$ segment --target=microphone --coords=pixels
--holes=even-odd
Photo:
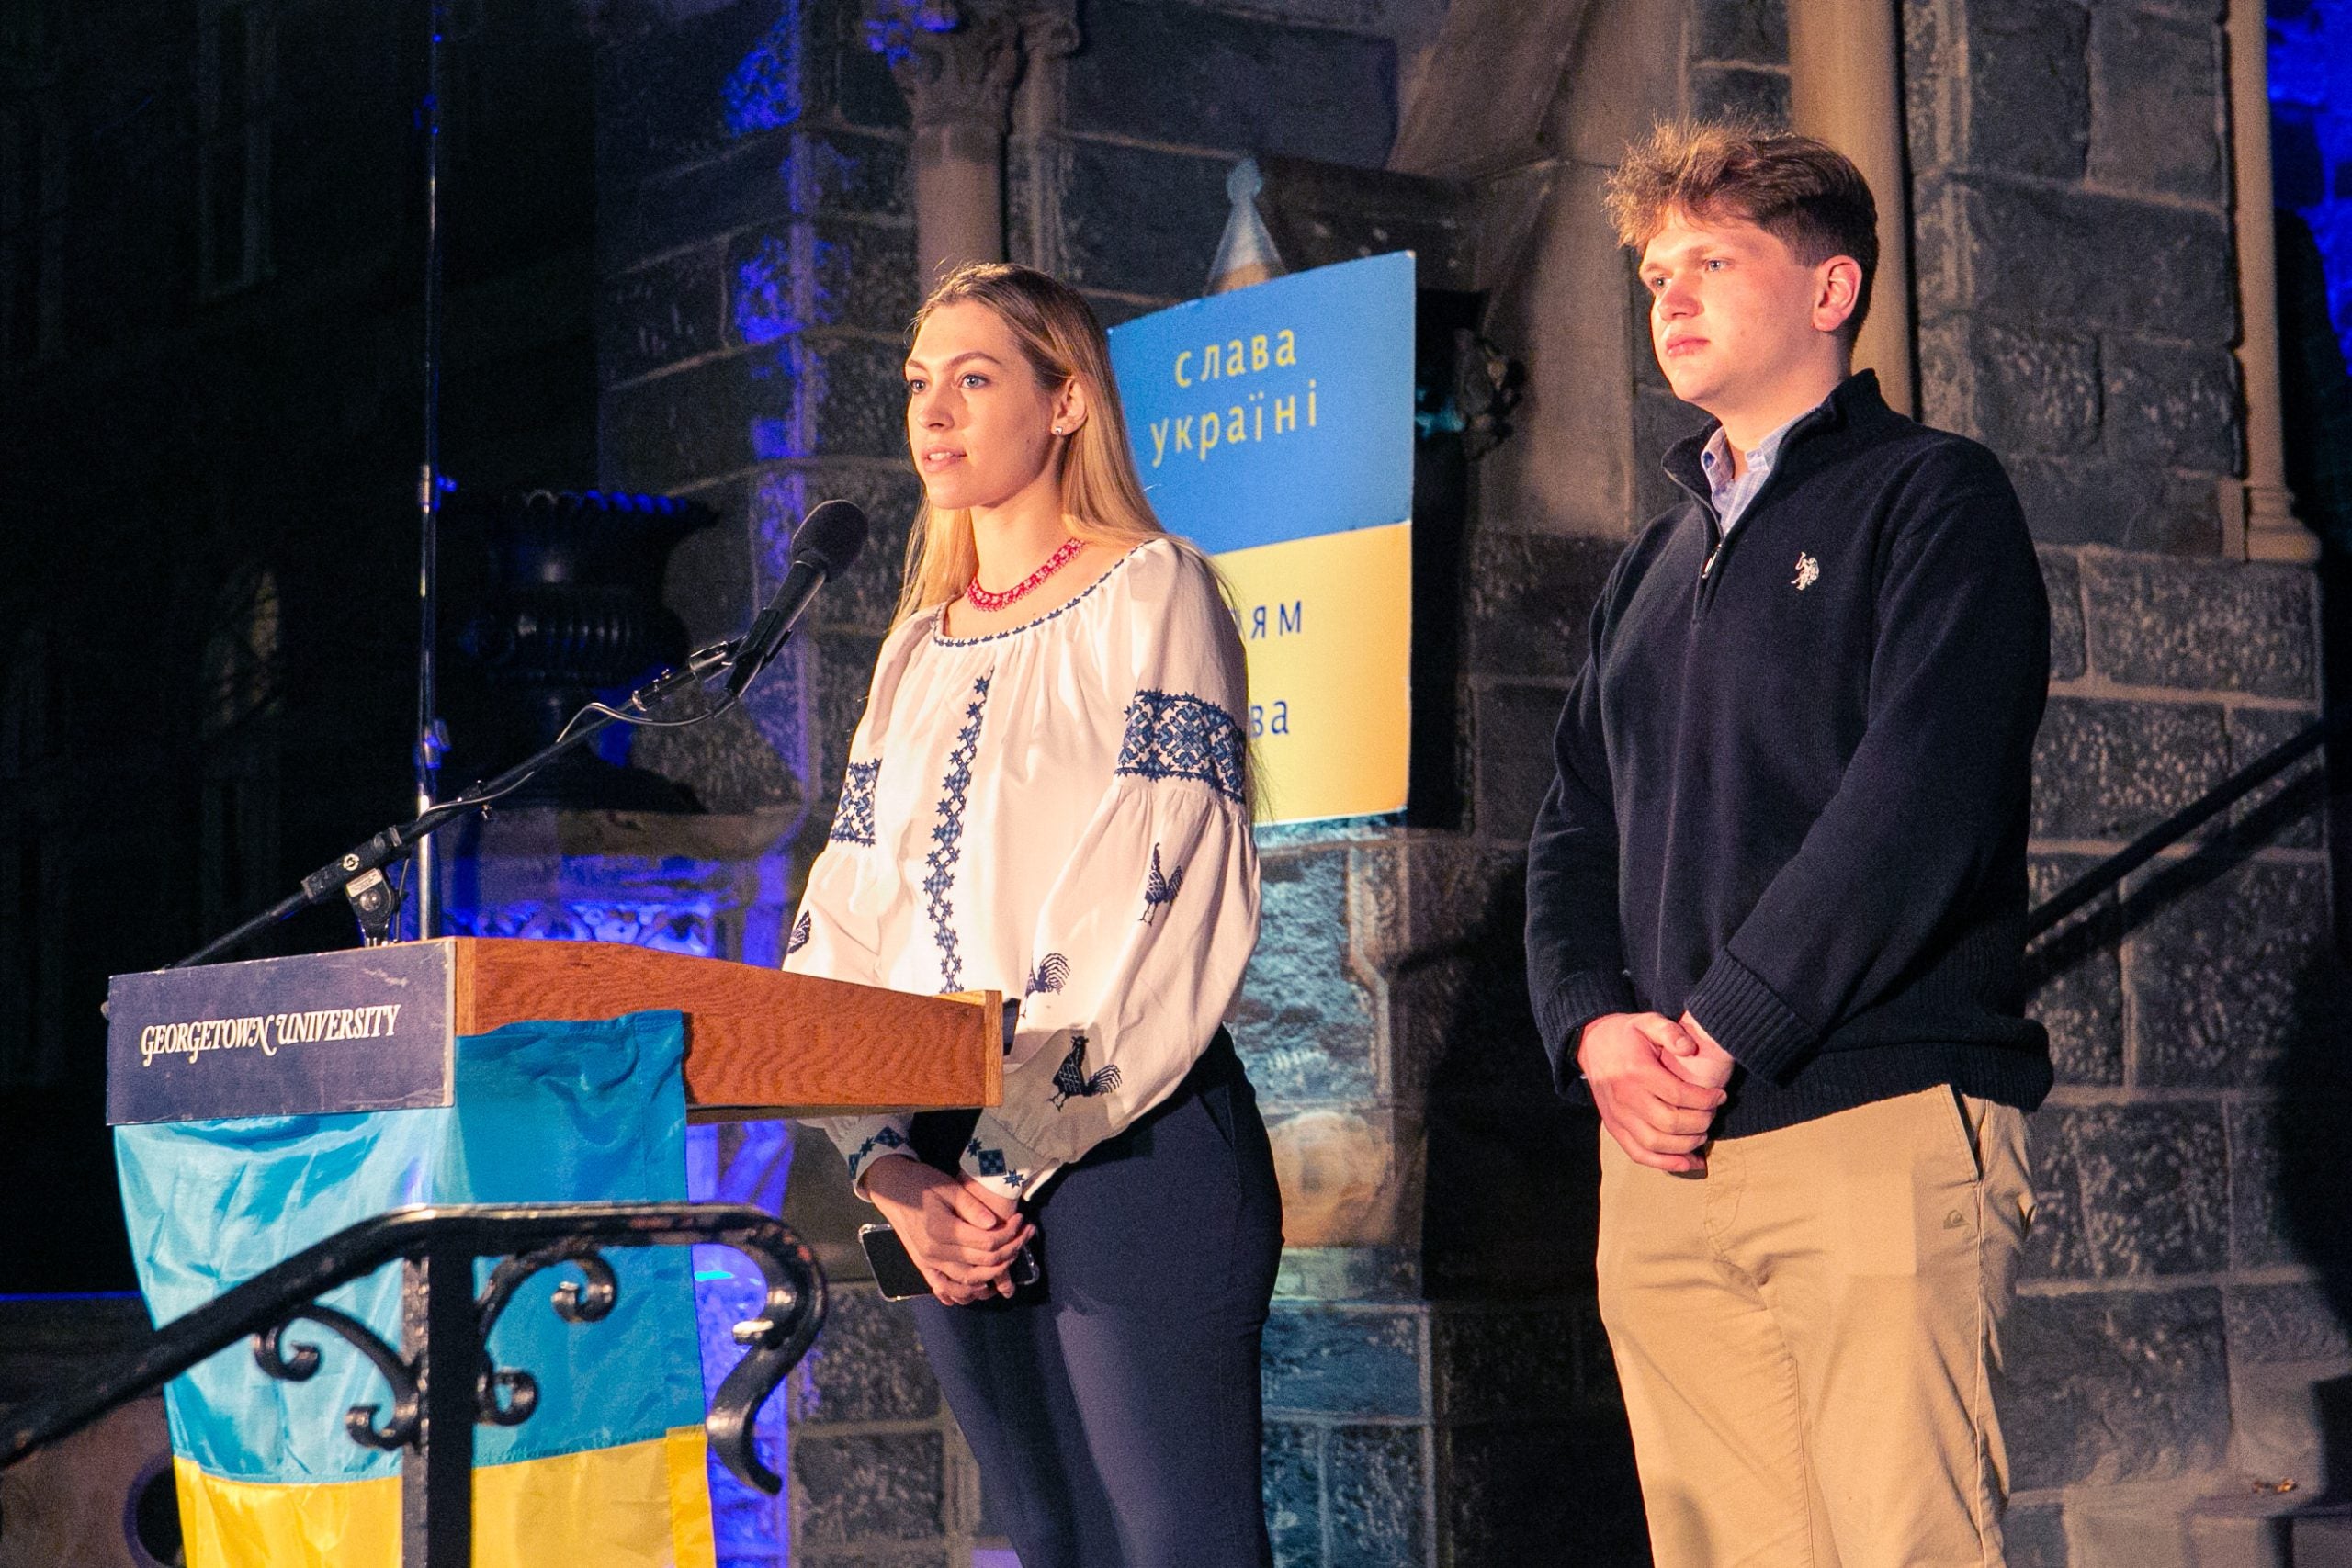
[[[820,586],[847,570],[864,549],[869,525],[865,514],[854,502],[829,499],[808,513],[794,534],[791,565],[780,587],[739,643],[726,689],[730,699],[738,697],[781,649]]]

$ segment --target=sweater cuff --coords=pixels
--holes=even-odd
[[[1781,1082],[1815,1039],[1815,1032],[1788,1008],[1768,985],[1727,951],[1721,952],[1685,1002],[1685,1009],[1742,1066],[1770,1080]]]
[[[1571,975],[1548,992],[1532,994],[1531,998],[1539,1033],[1551,1064],[1555,1090],[1568,1095],[1581,1077],[1575,1058],[1583,1027],[1593,1020],[1613,1013],[1635,1011],[1637,1003],[1624,975],[1593,971]]]

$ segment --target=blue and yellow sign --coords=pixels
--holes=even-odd
[[[1400,811],[1406,803],[1409,729],[1410,549],[1415,261],[1408,252],[1303,272],[1142,317],[1111,332],[1113,357],[1138,467],[1160,521],[1212,554],[1232,589],[1250,669],[1250,723],[1265,787],[1267,821],[1294,821]]]

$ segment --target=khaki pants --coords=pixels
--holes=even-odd
[[[1704,1176],[1679,1177],[1634,1164],[1603,1131],[1598,1295],[1627,1405],[1657,1568],[1999,1568],[2007,1464],[1993,1402],[2001,1365],[1999,1336],[2032,1205],[2021,1112],[1937,1088],[1772,1132],[1710,1145]]]

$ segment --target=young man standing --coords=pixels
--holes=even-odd
[[[1530,844],[1527,942],[1533,1010],[1564,1092],[1580,1077],[1603,1122],[1599,1293],[1626,1403],[1659,1568],[1741,1563],[1814,1568],[1998,1568],[2007,1462],[1992,1402],[2002,1321],[2031,1206],[2023,1121],[2052,1082],[2045,1034],[2020,1011],[2030,754],[2047,683],[2048,604],[2014,491],[1990,452],[1890,412],[1871,374],[1849,372],[1876,258],[1874,201],[1858,169],[1825,144],[1792,134],[1664,126],[1611,178],[1610,211],[1650,291],[1653,345],[1672,389],[1717,423],[1668,453],[1666,468],[1688,494],[1623,553],[1591,617],[1589,653],[1555,735],[1556,773]]]

